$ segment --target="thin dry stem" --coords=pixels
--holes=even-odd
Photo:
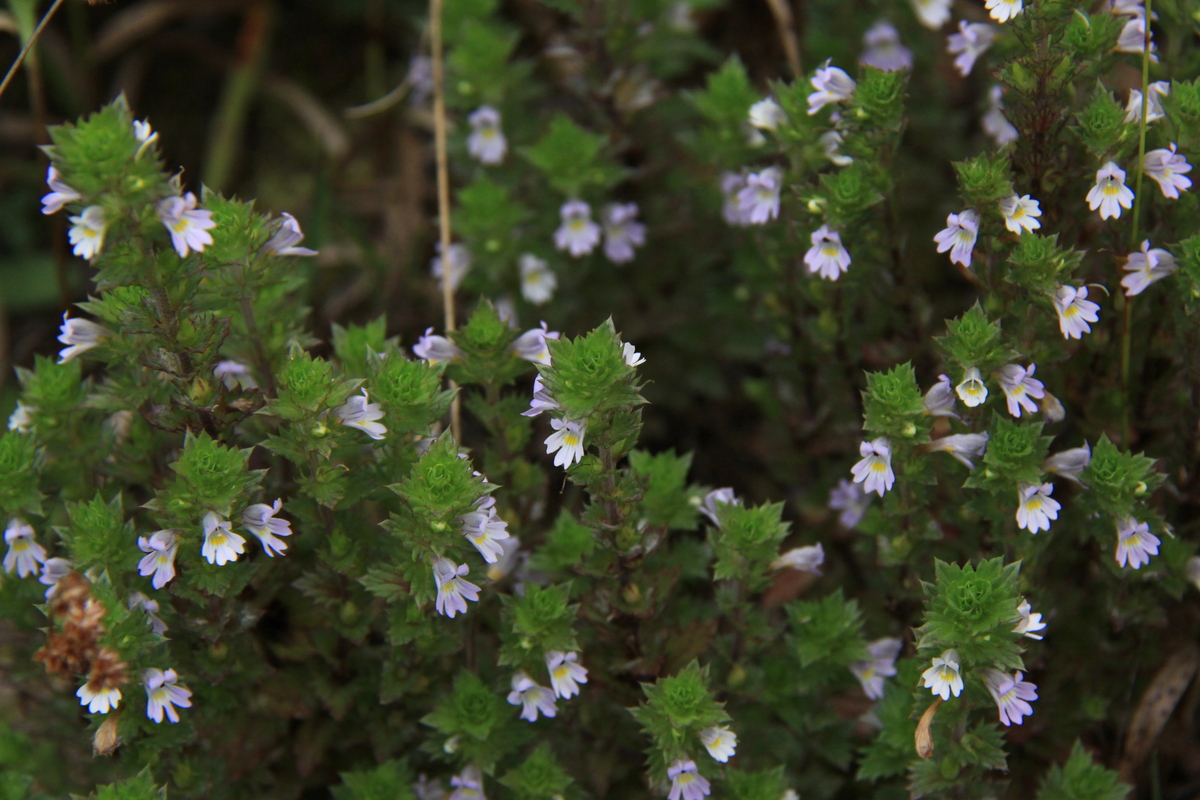
[[[795,20],[788,0],[765,0],[775,18],[781,40],[790,69],[794,77],[799,77],[802,73],[799,43],[795,27]]]
[[[32,33],[29,39],[24,45],[0,84],[0,97],[2,97],[16,73],[28,55],[46,25],[61,5],[64,0],[55,0]]]
[[[447,334],[455,330],[455,311],[450,252],[451,240],[448,160],[447,145],[447,128],[444,95],[444,66],[442,32],[442,16],[443,0],[430,0],[430,29],[434,91],[434,112],[439,228],[439,237],[441,248],[443,312],[445,330]],[[456,442],[460,441],[460,426],[461,408],[459,398],[456,393],[451,408],[451,432]],[[451,387],[456,388],[455,382],[451,381]]]

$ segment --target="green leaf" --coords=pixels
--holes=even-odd
[[[1117,773],[1093,762],[1092,756],[1077,739],[1066,764],[1052,766],[1042,781],[1037,794],[1037,800],[1125,800],[1132,788],[1120,781]]]
[[[620,170],[601,154],[608,140],[602,135],[589,133],[560,112],[551,121],[549,130],[537,143],[523,151],[526,158],[541,172],[548,183],[566,197],[578,197],[587,187],[608,188],[620,178]]]

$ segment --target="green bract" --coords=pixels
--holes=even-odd
[[[952,648],[958,653],[963,674],[973,667],[989,667],[1009,672],[1023,668],[1018,641],[1021,637],[1012,630],[1020,619],[1017,608],[1021,600],[1017,582],[1020,563],[1005,565],[1000,557],[960,566],[939,561],[935,564],[936,581],[925,585],[927,603],[926,622],[917,632],[917,647],[928,659]]]

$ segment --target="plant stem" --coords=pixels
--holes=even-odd
[[[1142,76],[1141,87],[1142,99],[1139,126],[1138,158],[1135,167],[1135,181],[1133,215],[1130,248],[1138,247],[1140,214],[1143,203],[1142,191],[1148,110],[1150,105],[1149,88],[1149,68],[1151,49],[1151,38],[1152,0],[1145,0],[1145,34],[1142,58]],[[1130,421],[1131,398],[1129,377],[1131,354],[1132,322],[1132,298],[1127,298],[1124,304],[1122,323],[1121,352],[1122,420],[1122,435],[1124,447],[1129,447],[1132,436]]]
[[[454,289],[452,282],[450,251],[451,243],[450,208],[446,118],[444,88],[444,66],[442,32],[442,16],[443,0],[430,0],[430,28],[434,98],[434,118],[439,227],[439,238],[441,249],[443,314],[446,334],[455,331]],[[461,440],[461,405],[459,397],[456,393],[451,405],[451,432],[457,443]],[[450,381],[451,388],[457,388],[455,382]]]
[[[4,78],[0,83],[0,97],[5,92],[17,71],[28,55],[46,25],[61,5],[64,0],[56,0],[48,10],[23,46]]]

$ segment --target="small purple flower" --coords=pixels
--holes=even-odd
[[[158,217],[170,234],[173,245],[180,257],[187,257],[191,251],[200,252],[213,243],[213,237],[207,232],[216,227],[216,222],[212,220],[212,211],[197,209],[197,200],[194,193],[189,192],[182,196],[169,197],[159,202],[157,208]]]
[[[494,108],[484,104],[469,116],[468,121],[472,131],[467,141],[468,153],[482,163],[492,165],[501,163],[507,151],[507,141],[501,128],[501,114]]]
[[[1033,715],[1033,710],[1029,702],[1038,699],[1037,688],[1035,684],[1023,680],[1023,674],[1018,671],[1011,675],[994,669],[983,669],[985,684],[997,704],[1000,722],[1007,727],[1013,724],[1022,725],[1023,717]]]
[[[264,251],[279,256],[294,256],[307,257],[319,255],[317,251],[304,247],[298,246],[304,237],[303,233],[298,222],[293,215],[283,211],[279,226],[273,235],[263,246]]]
[[[552,332],[547,330],[547,324],[543,321],[541,327],[532,329],[522,334],[512,343],[511,348],[517,356],[533,363],[544,365],[550,365],[551,361],[547,340],[558,340],[562,334],[557,331]]]
[[[470,271],[472,264],[472,258],[471,253],[467,245],[460,243],[455,243],[450,246],[449,254],[450,270],[450,287],[452,291],[456,291],[465,275]],[[436,246],[437,255],[430,262],[430,274],[439,281],[440,288],[443,271],[442,247],[440,241]]]
[[[1184,174],[1191,171],[1192,167],[1184,156],[1176,152],[1176,144],[1172,142],[1168,148],[1159,148],[1146,153],[1143,162],[1145,174],[1158,184],[1164,196],[1170,199],[1179,199],[1179,191],[1185,191],[1191,187],[1193,181]]]
[[[523,672],[519,671],[514,674],[511,683],[512,690],[507,697],[507,702],[511,705],[522,705],[522,710],[520,718],[534,723],[538,718],[539,713],[548,718],[554,718],[557,712],[555,694],[552,690],[538,685]]]
[[[591,220],[591,210],[589,204],[580,200],[570,200],[561,207],[560,214],[562,223],[553,236],[557,250],[568,251],[572,257],[578,258],[591,253],[600,242],[601,234],[601,227]]]
[[[949,214],[947,220],[947,227],[935,235],[934,239],[938,246],[936,251],[940,253],[950,250],[950,261],[968,268],[971,264],[973,250],[978,236],[979,220],[978,213],[969,209],[956,214]]]
[[[1141,252],[1132,253],[1123,267],[1128,273],[1120,283],[1126,288],[1125,295],[1131,297],[1139,294],[1152,284],[1172,274],[1179,268],[1173,255],[1168,251],[1158,248],[1151,249],[1149,240],[1144,240],[1141,247]]]
[[[701,800],[709,795],[711,790],[710,783],[698,771],[694,761],[681,759],[674,762],[668,769],[668,777],[672,782],[667,800]]]
[[[61,179],[61,175],[54,166],[50,164],[48,168],[46,181],[51,191],[40,199],[43,204],[42,213],[48,215],[58,212],[67,203],[81,199],[81,194],[69,186]]]
[[[432,334],[433,328],[426,328],[425,334],[419,338],[417,344],[412,347],[414,355],[432,365],[437,363],[451,361],[463,356],[462,351],[448,338]]]
[[[731,505],[742,506],[742,500],[736,496],[733,489],[729,487],[723,487],[709,492],[704,498],[699,508],[700,512],[710,519],[713,525],[719,527],[720,523],[717,508],[718,504],[723,505]]]
[[[539,415],[544,411],[555,410],[561,408],[561,405],[551,397],[545,388],[540,375],[534,378],[533,395],[529,409],[521,414],[528,417],[535,417]]]
[[[1117,528],[1118,542],[1116,557],[1118,564],[1123,567],[1128,566],[1137,570],[1149,563],[1151,555],[1157,555],[1159,551],[1160,539],[1151,533],[1148,523],[1138,521],[1132,517],[1126,517],[1118,522]]]
[[[743,227],[749,224],[745,214],[742,209],[738,199],[739,194],[746,186],[746,177],[743,173],[727,172],[722,175],[721,186],[723,200],[722,215],[726,222],[732,226]]]
[[[863,41],[865,49],[859,58],[859,62],[887,72],[911,69],[913,64],[913,53],[901,43],[898,32],[892,24],[885,20],[879,20],[864,34]]]
[[[782,185],[783,173],[779,167],[770,167],[758,173],[750,173],[746,178],[746,186],[739,191],[737,198],[742,217],[748,224],[761,225],[778,216],[780,207],[780,194]]]
[[[845,529],[853,529],[862,519],[871,502],[871,498],[859,484],[844,479],[839,479],[838,485],[831,490],[828,502],[829,508],[841,511],[839,515],[839,522]]]
[[[947,49],[950,54],[957,54],[955,61],[955,66],[963,77],[969,75],[977,58],[990,48],[996,36],[996,30],[994,26],[984,23],[970,23],[962,19],[959,24],[959,33],[950,34],[947,43]]]
[[[884,678],[897,675],[895,661],[903,647],[902,639],[887,637],[875,641],[868,645],[869,659],[850,664],[849,670],[858,678],[867,697],[876,700],[882,699],[884,692]]]
[[[171,723],[178,723],[180,719],[176,708],[189,708],[193,705],[190,699],[192,694],[187,688],[177,685],[178,676],[174,670],[145,669],[142,673],[143,684],[147,695],[147,717],[157,724],[163,721],[164,712]]]
[[[1015,364],[1010,364],[1000,368],[997,374],[997,378],[1006,396],[1008,410],[1011,415],[1018,418],[1022,417],[1022,409],[1035,414],[1039,408],[1032,398],[1044,398],[1044,383],[1033,378],[1037,365],[1032,365],[1027,369]]]
[[[819,69],[810,81],[815,91],[808,96],[808,114],[813,115],[826,105],[832,103],[839,103],[849,99],[857,88],[857,84],[846,72],[839,68],[831,66],[831,58]]]
[[[646,229],[644,224],[637,221],[638,207],[636,203],[616,204],[607,205],[601,214],[604,224],[604,253],[609,260],[616,264],[626,263],[634,259],[634,248],[644,245]]]

